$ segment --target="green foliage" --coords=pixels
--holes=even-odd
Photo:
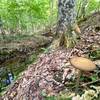
[[[94,81],[98,80],[97,79],[97,77],[98,76],[95,75],[91,76],[91,80]]]
[[[57,100],[55,96],[49,96],[51,97],[46,97],[45,100]]]
[[[43,23],[49,20],[50,12],[50,7],[49,0],[5,0],[7,1],[3,0],[0,0],[0,14],[2,21],[3,19],[4,27],[9,28],[16,28],[16,27],[20,28],[20,27],[25,29],[25,28],[29,27],[28,28],[35,24],[35,25],[42,22]]]
[[[99,59],[100,59],[100,50],[94,50],[96,51],[92,51],[89,53],[89,57],[94,60]]]
[[[78,13],[77,17],[80,18],[84,17],[92,13],[92,12],[99,11],[100,9],[100,1],[98,0],[77,0],[77,15]]]
[[[50,1],[52,4],[52,0],[0,0],[0,16],[2,20],[4,25],[3,26],[4,28],[9,29],[14,29],[25,30],[29,29],[29,30],[33,28],[33,27],[38,25],[40,27],[42,25],[47,25],[53,23],[55,20],[56,22],[57,14],[57,6],[56,4],[57,0],[54,0],[53,3],[53,8],[51,6]],[[91,13],[91,12],[96,10],[99,9],[99,5],[100,5],[97,1],[98,0],[87,0],[88,2],[86,6],[86,15]],[[81,6],[84,0],[76,0],[78,1],[77,4],[77,9],[81,9],[82,6]],[[53,13],[52,10],[52,8],[53,9]]]
[[[62,94],[58,96],[51,96],[45,97],[45,99],[43,100],[72,100],[72,98],[71,97],[67,97],[67,94]]]
[[[89,0],[89,3],[86,9],[86,13],[89,14],[90,12],[97,11],[99,8],[99,4],[100,6],[99,2],[96,1],[98,0]]]

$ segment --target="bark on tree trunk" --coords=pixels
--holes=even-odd
[[[76,0],[58,0],[58,26],[57,27],[56,36],[60,38],[60,41],[59,46],[63,46],[64,44],[64,47],[67,43],[66,42],[66,36],[67,38],[72,36],[72,27],[74,26],[76,19],[76,12],[75,8]]]

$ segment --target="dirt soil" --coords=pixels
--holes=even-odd
[[[59,49],[51,51],[48,51],[48,52],[41,55],[39,55],[37,62],[33,63],[35,64],[30,65],[28,69],[22,73],[21,77],[12,85],[11,85],[7,91],[2,97],[3,99],[1,100],[45,100],[45,94],[49,96],[56,95],[61,91],[68,88],[64,85],[71,81],[75,81],[75,76],[77,72],[70,64],[69,61],[69,59],[76,55],[79,56],[88,57],[88,55],[87,55],[90,51],[100,49],[100,13],[95,13],[87,18],[85,21],[81,22],[80,26],[82,31],[81,38],[74,48],[70,49]]]

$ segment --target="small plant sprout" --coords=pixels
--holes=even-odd
[[[79,82],[82,70],[83,71],[94,71],[92,70],[96,69],[96,65],[90,60],[86,58],[80,57],[74,57],[70,59],[70,62],[72,66],[78,70],[77,80],[76,83],[76,87],[75,94],[76,96],[78,92]]]

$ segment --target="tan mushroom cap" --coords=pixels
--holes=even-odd
[[[85,71],[94,71],[92,70],[96,69],[96,65],[90,60],[86,58],[80,57],[74,57],[71,59],[70,60],[71,65],[78,69]]]

